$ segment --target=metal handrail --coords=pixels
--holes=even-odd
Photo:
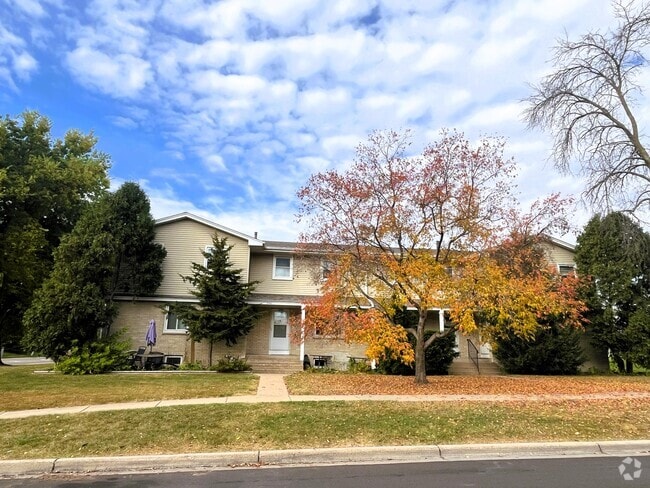
[[[473,343],[470,339],[467,339],[468,347],[468,355],[470,359],[475,365],[477,369],[477,373],[480,374],[479,361],[479,353],[478,349]]]

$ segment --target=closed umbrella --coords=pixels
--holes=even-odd
[[[147,347],[148,346],[150,346],[150,350],[151,352],[152,348],[156,343],[157,338],[156,329],[156,325],[155,320],[152,319],[149,323],[149,326],[146,335],[145,339]]]

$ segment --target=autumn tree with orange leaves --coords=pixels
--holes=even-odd
[[[306,255],[318,255],[329,262],[330,273],[320,298],[309,306],[303,329],[304,333],[314,330],[368,344],[367,356],[378,358],[388,349],[405,362],[415,362],[415,381],[426,383],[425,351],[438,335],[454,333],[457,327],[464,333],[479,331],[488,338],[506,327],[525,337],[536,327],[538,318],[546,314],[566,314],[568,322],[576,323],[579,313],[569,285],[544,268],[542,255],[535,250],[545,234],[563,229],[566,225],[563,211],[567,203],[556,195],[534,205],[529,214],[519,215],[513,194],[515,162],[503,156],[503,139],[483,139],[476,145],[470,144],[460,132],[445,131],[419,155],[407,156],[411,138],[410,132],[378,131],[369,135],[368,143],[358,145],[354,163],[346,170],[315,173],[298,193],[301,203],[299,216],[309,229],[300,237]],[[428,312],[438,309],[449,310],[453,325],[425,340],[425,328]],[[407,307],[417,311],[419,319],[416,327],[407,330],[394,323],[395,311]],[[414,352],[407,343],[407,331],[416,336]]]

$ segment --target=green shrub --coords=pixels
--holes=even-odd
[[[342,372],[336,369],[328,367],[310,367],[306,369],[303,371],[307,373],[324,374],[337,374],[342,373]]]
[[[504,337],[498,338],[494,346],[493,354],[507,373],[516,374],[564,375],[577,374],[580,365],[585,361],[580,341],[581,332],[571,327],[566,327],[554,322],[549,322],[539,329],[534,338],[528,341],[511,333]]]
[[[194,362],[184,362],[180,364],[179,368],[180,370],[195,371],[205,370],[206,368],[202,363],[201,361],[198,361]]]
[[[126,370],[130,369],[131,363],[128,357],[128,351],[130,348],[130,342],[121,340],[117,334],[104,339],[80,346],[74,344],[70,350],[56,365],[56,369],[64,374],[80,375],[89,374],[101,374],[113,371]]]
[[[456,345],[455,338],[455,334],[451,333],[448,335],[436,338],[429,347],[425,350],[426,373],[429,375],[447,375],[450,367],[454,359],[459,356],[459,352],[455,351]],[[425,332],[425,341],[434,333],[432,332]]]
[[[247,363],[245,359],[231,356],[226,356],[218,360],[216,364],[210,367],[210,370],[219,372],[223,373],[238,372],[251,371],[252,367]]]
[[[348,364],[347,371],[351,373],[367,373],[372,371],[370,365],[365,361],[360,360],[356,360],[350,357]]]
[[[437,337],[425,351],[425,366],[427,375],[446,375],[454,359],[460,354],[455,351],[455,335],[450,333],[445,336]],[[397,360],[392,359],[380,360],[378,366],[378,371],[384,374],[409,376],[415,374],[414,365],[406,365]],[[424,335],[426,341],[436,332],[430,331],[426,331]],[[415,345],[415,337],[409,333],[409,341],[414,348]],[[390,357],[390,353],[385,356]]]

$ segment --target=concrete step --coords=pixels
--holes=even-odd
[[[490,375],[499,375],[504,374],[498,364],[488,359],[479,359],[479,371],[477,371],[476,365],[470,361],[454,361],[449,370],[450,375],[483,375],[487,376]]]
[[[255,373],[278,374],[288,374],[300,371],[302,371],[302,362],[298,356],[275,356],[253,355],[246,356],[247,363],[252,367],[252,372]]]

